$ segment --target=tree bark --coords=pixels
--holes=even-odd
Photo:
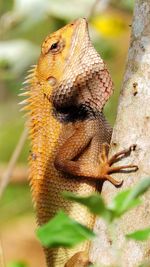
[[[105,182],[102,191],[102,195],[106,202],[106,203],[110,203],[115,194],[122,190],[129,188],[136,184],[144,178],[150,176],[150,0],[136,0],[133,18],[132,31],[127,63],[119,104],[117,117],[113,133],[110,155],[111,155],[133,144],[136,144],[136,150],[132,152],[130,156],[121,161],[116,165],[137,164],[139,168],[138,172],[127,174],[114,174],[114,178],[123,179],[124,183],[120,189],[116,188],[108,182]],[[116,258],[116,247],[114,251],[114,242],[111,242],[106,225],[102,219],[97,219],[95,226],[95,230],[98,236],[91,248],[91,259],[98,264],[109,266],[133,267],[138,266],[142,262],[147,260],[150,261],[150,241],[144,242],[126,241],[124,235],[133,231],[145,228],[150,226],[150,192],[148,192],[142,197],[143,201],[142,204],[128,212],[119,220],[116,223],[117,234],[115,244],[120,251],[120,253]]]

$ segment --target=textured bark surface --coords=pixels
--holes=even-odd
[[[150,176],[150,0],[136,0],[133,19],[131,39],[125,75],[118,108],[118,113],[112,139],[112,148],[109,154],[112,154],[122,149],[127,148],[132,144],[137,144],[136,151],[131,153],[130,157],[126,158],[117,164],[137,164],[139,167],[139,171],[135,173],[125,174],[114,174],[114,177],[124,180],[123,186],[119,189],[117,189],[108,182],[103,185],[102,195],[108,204],[114,195],[121,190],[132,187],[134,185],[144,178]],[[124,235],[130,232],[150,226],[150,192],[147,192],[143,197],[143,204],[126,213],[117,223],[117,233],[115,245],[117,248],[121,248],[121,254],[116,256],[113,243],[111,243],[109,237],[105,223],[101,219],[97,219],[95,226],[95,230],[98,236],[91,248],[91,257],[94,262],[107,266],[112,265],[116,267],[118,264],[122,267],[132,267],[139,266],[140,263],[146,260],[150,260],[150,241],[145,242],[125,241]]]

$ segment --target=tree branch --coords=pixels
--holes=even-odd
[[[10,180],[12,172],[14,168],[19,156],[21,152],[27,137],[27,129],[24,129],[21,135],[17,145],[15,149],[9,162],[6,170],[2,176],[0,182],[0,197],[1,197]]]
[[[118,112],[112,138],[112,147],[110,153],[111,155],[120,150],[128,147],[133,144],[136,144],[136,151],[132,152],[131,156],[123,160],[119,164],[137,164],[139,168],[138,173],[122,174],[115,174],[114,177],[125,180],[124,181],[123,185],[119,190],[112,186],[109,182],[105,182],[103,187],[102,194],[106,202],[109,203],[115,194],[119,191],[131,187],[140,180],[149,175],[150,165],[150,0],[136,0],[133,19],[131,39],[125,75],[119,103]],[[118,259],[118,264],[124,267],[132,267],[139,266],[143,261],[150,260],[150,241],[140,243],[135,241],[130,241],[126,242],[124,237],[127,233],[144,228],[149,227],[150,217],[149,206],[150,208],[150,194],[146,193],[143,197],[143,204],[132,210],[126,214],[117,222],[117,235],[116,237],[117,247],[122,250],[122,255]],[[106,225],[101,219],[96,221],[95,230],[98,234],[98,237],[94,243],[91,250],[91,257],[94,262],[107,266],[116,264],[114,252],[112,248],[113,246],[109,240]]]

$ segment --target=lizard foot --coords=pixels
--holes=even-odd
[[[88,254],[84,251],[80,251],[82,252],[78,252],[71,257],[67,262],[64,267],[86,267],[91,266],[91,263],[89,261]]]
[[[109,144],[105,143],[102,146],[102,151],[100,155],[100,176],[102,179],[109,180],[112,184],[116,186],[120,186],[121,185],[123,181],[119,181],[113,178],[110,174],[113,173],[118,172],[122,170],[123,172],[125,169],[129,172],[137,171],[138,170],[138,166],[136,165],[126,165],[114,167],[111,166],[116,162],[129,155],[130,155],[131,151],[132,151],[135,149],[135,145],[130,146],[128,149],[125,149],[115,154],[109,159],[108,158],[108,153],[107,153]]]

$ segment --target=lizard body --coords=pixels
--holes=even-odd
[[[113,91],[112,81],[105,64],[92,45],[89,37],[86,19],[78,19],[52,34],[47,37],[42,45],[41,54],[38,63],[27,78],[27,91],[22,94],[28,96],[27,104],[23,109],[28,111],[29,119],[29,132],[32,145],[32,153],[29,160],[30,166],[30,181],[33,198],[35,204],[38,224],[42,225],[55,215],[58,210],[62,209],[73,218],[90,228],[93,228],[94,217],[83,207],[77,203],[72,203],[61,196],[61,191],[70,191],[83,196],[88,195],[97,189],[100,179],[107,179],[116,185],[121,184],[109,175],[113,169],[111,166],[113,162],[109,163],[106,157],[106,153],[102,147],[104,143],[110,143],[112,129],[106,121],[102,112],[103,107]],[[90,243],[86,242],[73,249],[68,249],[62,248],[45,250],[48,267],[75,266],[66,264],[70,257],[80,251],[88,251]],[[116,167],[115,172],[123,167]]]

